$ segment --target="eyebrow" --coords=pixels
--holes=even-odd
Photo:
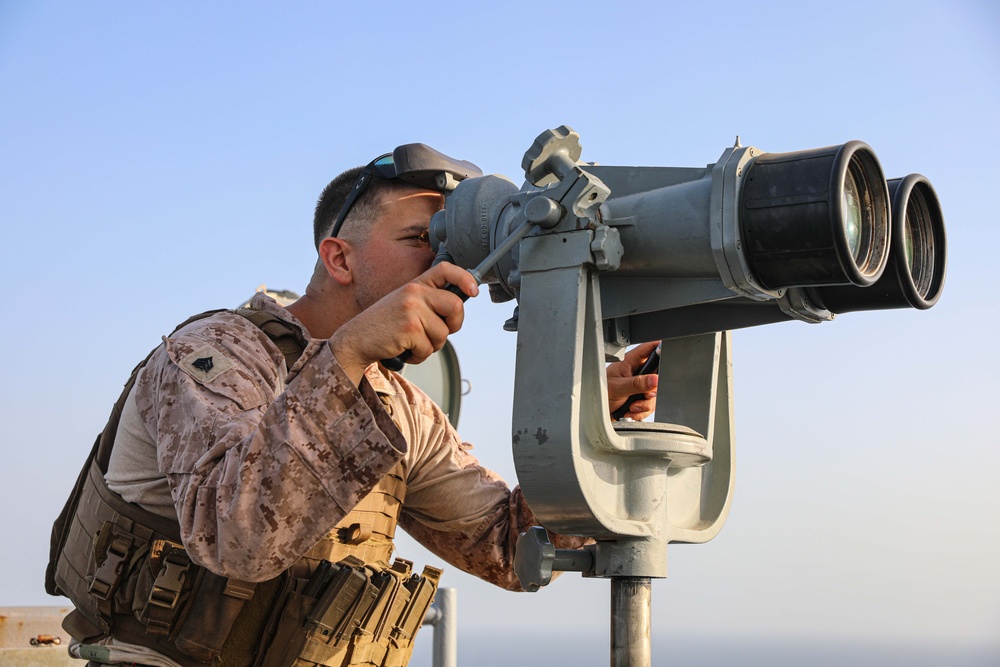
[[[429,224],[420,225],[419,223],[415,225],[411,225],[400,230],[401,233],[422,233],[428,231],[429,227]]]

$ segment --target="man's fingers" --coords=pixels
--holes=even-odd
[[[459,331],[464,321],[464,301],[453,293],[435,286],[439,284],[456,284],[448,281],[448,277],[462,278],[462,273],[468,280],[464,286],[476,289],[475,281],[468,272],[449,264],[450,269],[441,270],[432,275],[424,274],[425,280],[419,280],[409,285],[413,299],[410,303],[413,307],[407,338],[408,348],[412,354],[412,363],[420,363],[436,351],[443,347],[449,334]]]
[[[609,393],[623,397],[655,391],[658,383],[658,376],[654,374],[646,374],[648,375],[620,377],[608,377]]]
[[[645,419],[653,413],[656,403],[656,391],[658,384],[658,374],[653,370],[640,374],[659,343],[655,340],[639,345],[627,352],[622,361],[610,364],[607,369],[609,406],[613,415],[627,403],[629,407],[625,416],[637,420]],[[618,413],[618,417],[624,416]]]
[[[427,284],[440,289],[450,284],[458,287],[469,297],[476,297],[479,293],[479,288],[470,272],[455,265],[447,262],[442,262],[424,273],[420,278]]]
[[[652,374],[631,377],[630,379],[634,390],[632,393],[645,393],[655,390],[658,384],[658,375]]]
[[[659,341],[650,341],[636,346],[630,350],[625,355],[624,360],[633,371],[637,370],[642,364],[653,352],[659,343]]]
[[[658,380],[657,375],[651,375],[621,377],[608,375],[608,395],[612,410],[617,409],[632,395],[641,395],[646,399],[655,399]]]
[[[333,335],[337,340],[338,361],[342,356],[345,362],[355,366],[395,357],[407,351],[411,354],[413,363],[419,363],[444,346],[448,336],[460,329],[464,321],[464,299],[441,287],[455,283],[466,293],[476,294],[478,289],[471,274],[455,265],[443,264],[429,270],[413,281],[405,284],[354,318]]]
[[[432,292],[427,295],[428,303],[440,322],[445,324],[449,333],[455,333],[460,329],[464,321],[464,302],[453,293],[442,289],[432,288]],[[440,344],[443,345],[443,339]]]
[[[642,399],[634,402],[629,406],[629,410],[627,416],[638,421],[642,420],[651,415],[655,409],[655,400],[647,399]]]

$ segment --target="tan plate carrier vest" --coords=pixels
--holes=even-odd
[[[80,474],[70,497],[53,528],[45,591],[70,598],[76,607],[62,624],[73,637],[88,646],[108,637],[151,648],[186,667],[289,667],[366,665],[400,667],[408,663],[414,638],[434,597],[441,571],[427,566],[421,575],[411,572],[412,563],[399,558],[389,567],[392,541],[405,492],[402,463],[396,466],[334,529],[289,569],[273,579],[257,584],[219,576],[191,562],[182,546],[177,522],[153,514],[109,491],[104,479],[122,410],[146,357],[134,370]],[[255,324],[279,347],[289,369],[306,346],[298,331],[271,314],[241,309],[237,312]],[[219,312],[211,311],[190,318],[175,329]]]

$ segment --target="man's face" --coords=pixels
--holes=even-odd
[[[356,247],[355,298],[360,310],[367,308],[389,293],[415,278],[430,268],[435,254],[428,241],[427,233],[431,216],[443,207],[443,197],[440,193],[429,191],[405,191],[400,193],[390,193],[382,206],[382,214],[369,230],[368,239]]]

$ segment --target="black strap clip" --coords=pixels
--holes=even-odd
[[[169,634],[191,565],[190,559],[183,548],[175,548],[168,544],[162,547],[162,558],[159,571],[152,584],[147,604],[143,615],[146,619],[147,630],[150,634],[164,636]]]
[[[121,583],[132,548],[132,541],[130,537],[118,534],[114,536],[108,543],[105,560],[97,569],[88,587],[89,592],[101,601],[108,601]]]

